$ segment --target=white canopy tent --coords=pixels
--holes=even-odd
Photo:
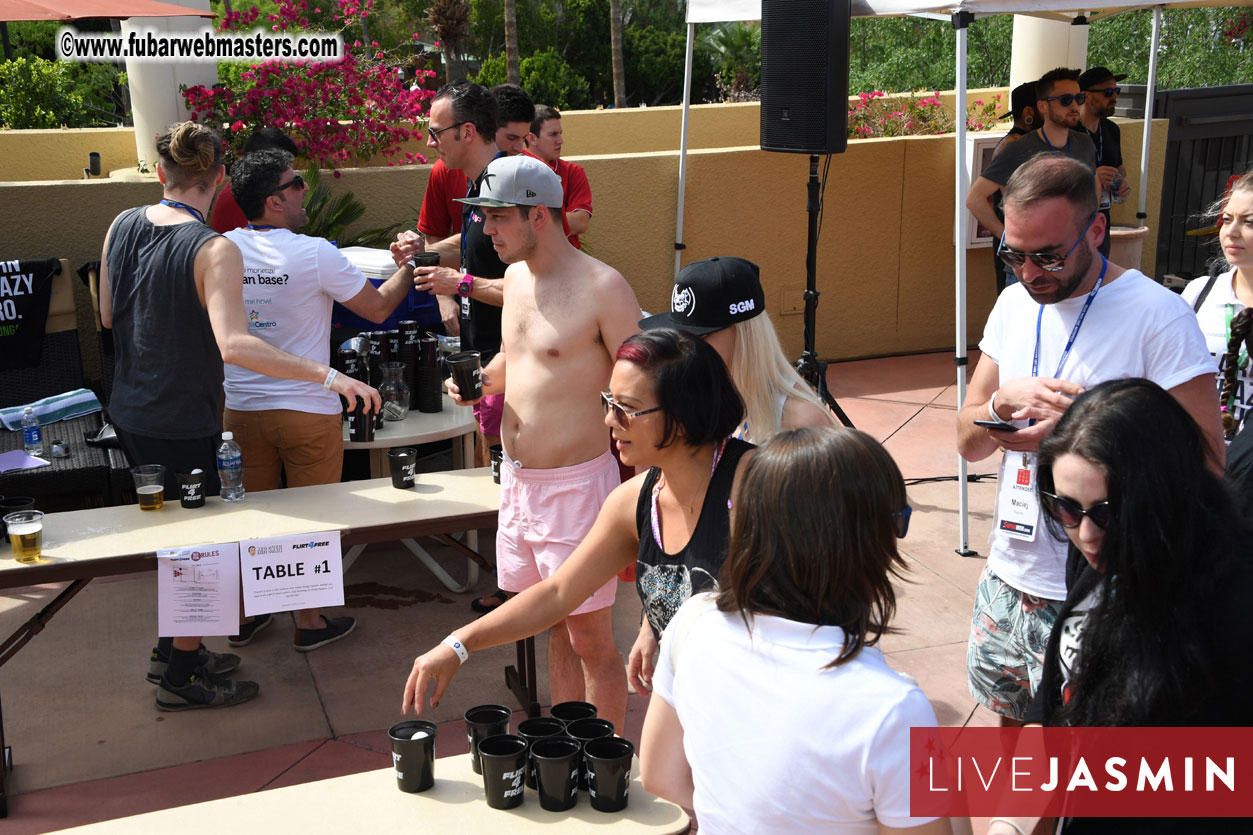
[[[1105,19],[1113,14],[1148,7],[1154,10],[1141,159],[1140,183],[1147,183],[1153,105],[1162,8],[1244,5],[1230,0],[1194,0],[1153,5],[1142,0],[1096,0],[1100,5],[1077,8],[1073,0],[897,0],[852,0],[853,17],[922,15],[950,17],[956,32],[956,114],[966,114],[967,26],[975,17],[996,14],[1024,14],[1070,21],[1080,15]],[[685,76],[680,145],[679,180],[674,269],[677,276],[682,252],[686,167],[695,30],[695,24],[760,20],[762,0],[688,0]],[[966,315],[966,253],[965,197],[969,188],[964,149],[966,138],[965,118],[956,118],[954,205],[956,309],[955,314],[958,403],[965,402],[967,326]],[[959,457],[959,553],[969,553],[967,462]],[[1147,196],[1145,188],[1139,188],[1138,216],[1144,218]]]

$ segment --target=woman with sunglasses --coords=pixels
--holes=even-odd
[[[557,571],[481,618],[453,631],[442,643],[415,660],[405,688],[401,711],[421,712],[429,684],[435,682],[430,704],[436,706],[469,652],[513,642],[540,633],[569,614],[596,589],[631,565],[646,562],[667,578],[653,594],[637,579],[649,623],[660,633],[677,609],[692,593],[713,587],[725,553],[732,482],[752,446],[728,437],[743,420],[743,404],[717,352],[694,337],[674,330],[662,329],[633,335],[622,343],[610,380],[610,391],[602,394],[606,422],[624,465],[648,469],[616,488],[605,502],[589,534]]]
[[[681,607],[665,635],[641,743],[642,779],[647,790],[694,810],[701,829],[719,833],[888,832],[949,833],[949,821],[910,816],[909,728],[935,726],[933,708],[916,684],[892,670],[875,644],[888,629],[896,605],[891,580],[904,567],[896,546],[907,518],[906,489],[894,460],[872,437],[854,429],[808,428],[776,433],[747,463],[737,487],[730,542],[717,593],[696,595]]]
[[[1207,441],[1190,414],[1168,393],[1150,381],[1134,378],[1102,382],[1077,399],[1040,448],[1039,493],[1049,520],[1068,535],[1067,592],[1047,647],[1042,680],[1025,718],[1028,723],[1075,726],[1248,726],[1246,697],[1253,687],[1252,668],[1244,661],[1253,624],[1247,602],[1253,595],[1253,532],[1235,511],[1227,488],[1207,464]],[[1206,826],[1138,819],[1121,827],[1107,820],[1064,819],[1061,832],[1214,831]],[[1014,829],[996,823],[988,832],[1013,835]],[[1031,828],[1016,820],[1021,832]]]

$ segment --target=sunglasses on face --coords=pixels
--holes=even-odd
[[[607,392],[601,392],[600,395],[604,412],[607,416],[612,411],[614,421],[620,427],[626,429],[632,419],[661,410],[661,405],[633,412],[629,412],[620,404],[616,402],[611,394]]]
[[[1108,88],[1099,88],[1088,91],[1091,93],[1099,93],[1106,97],[1110,97],[1119,95],[1121,91],[1121,87],[1116,86]]]
[[[910,519],[912,514],[912,507],[906,503],[903,509],[892,514],[896,537],[899,539],[904,539],[908,533]]]
[[[1073,103],[1077,103],[1081,105],[1085,103],[1087,98],[1087,93],[1080,93],[1076,94],[1064,94],[1057,96],[1043,97],[1041,101],[1057,101],[1063,107],[1070,107]]]
[[[1084,517],[1088,518],[1092,523],[1102,530],[1106,530],[1112,516],[1112,508],[1109,501],[1099,502],[1087,508],[1082,507],[1072,499],[1043,491],[1040,491],[1043,507],[1046,513],[1059,522],[1063,527],[1072,529],[1079,527]]]
[[[1042,270],[1049,272],[1059,272],[1065,267],[1065,261],[1083,239],[1095,218],[1095,211],[1090,217],[1079,237],[1064,254],[1045,252],[1029,253],[1017,250],[1007,245],[1003,233],[999,243],[997,253],[1001,260],[1012,269],[1020,269],[1028,259]]]
[[[274,188],[269,194],[272,195],[276,194],[290,187],[294,187],[298,190],[303,189],[305,185],[305,180],[298,174],[293,177],[293,179]]]
[[[428,134],[432,140],[438,142],[440,135],[448,130],[459,127],[467,122],[460,121],[446,127],[437,129],[428,128]]]

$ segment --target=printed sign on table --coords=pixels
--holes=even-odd
[[[240,583],[238,542],[157,551],[159,635],[172,637],[235,634],[240,626],[239,597]]]
[[[245,540],[239,542],[239,557],[245,616],[312,608],[342,606],[344,601],[340,531],[305,534]]]

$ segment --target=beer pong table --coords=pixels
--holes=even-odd
[[[397,490],[387,478],[251,493],[243,503],[229,503],[210,497],[203,508],[188,510],[169,500],[161,512],[143,513],[134,505],[47,514],[44,518],[42,563],[24,565],[9,557],[0,560],[0,591],[53,582],[71,582],[46,606],[0,644],[0,667],[18,652],[70,600],[94,578],[154,570],[156,550],[233,541],[254,537],[339,531],[344,545],[355,546],[419,536],[435,536],[495,527],[499,505],[499,488],[492,480],[489,467],[419,475],[414,490]],[[7,814],[5,771],[10,767],[8,750],[4,747],[3,716],[0,710],[0,749],[5,753],[0,772],[0,818]]]
[[[586,792],[581,792],[576,807],[563,813],[542,810],[536,792],[527,788],[523,805],[506,811],[487,807],[481,776],[472,772],[469,754],[435,760],[435,785],[425,793],[405,794],[397,789],[394,769],[389,768],[168,809],[65,830],[86,833],[151,833],[163,835],[185,829],[188,821],[232,821],[245,825],[249,831],[296,831],[474,833],[584,833],[590,831],[629,834],[677,835],[690,830],[690,820],[680,807],[646,792],[639,780],[638,760],[633,768],[628,805],[621,813],[602,813],[591,808]]]

